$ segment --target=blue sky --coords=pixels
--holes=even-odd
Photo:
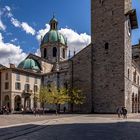
[[[17,64],[19,60],[24,58],[29,52],[38,53],[37,49],[39,49],[39,39],[42,34],[49,30],[48,23],[54,13],[59,22],[59,26],[60,32],[64,34],[68,38],[69,38],[68,42],[72,47],[70,48],[72,52],[75,48],[79,50],[90,43],[90,0],[33,0],[0,0],[0,12],[1,10],[0,19],[0,31],[1,35],[0,38],[2,41],[3,48],[9,45],[10,50],[3,51],[7,49],[0,49],[1,55],[2,53],[8,57]],[[139,28],[140,26],[140,0],[133,0],[133,7],[137,9],[138,20],[139,22]],[[140,35],[140,29],[133,31],[133,38],[132,43],[135,44],[137,43]],[[18,59],[13,60],[14,58],[15,55]],[[13,51],[15,49],[16,53]],[[0,58],[3,56],[2,54]],[[2,62],[6,62],[6,60]]]
[[[133,32],[132,37],[132,44],[137,44],[139,39],[140,39],[140,0],[132,0],[133,8],[137,10],[137,16],[139,27],[139,29],[133,30],[133,31],[132,34]]]

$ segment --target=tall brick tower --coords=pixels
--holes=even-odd
[[[116,112],[116,108],[120,106],[126,106],[129,112],[131,112],[131,98],[132,82],[131,84],[132,78],[132,69],[131,71],[132,63],[132,58],[131,35],[131,30],[137,28],[137,24],[136,11],[131,9],[131,0],[91,0],[91,32],[93,48],[93,70],[92,68],[93,74],[93,111],[99,113],[112,113]]]

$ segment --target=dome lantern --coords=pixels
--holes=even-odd
[[[49,25],[50,23],[50,30],[57,30],[58,21],[57,20],[53,14],[53,18],[51,19]]]

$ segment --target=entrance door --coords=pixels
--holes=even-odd
[[[21,109],[21,98],[18,94],[16,97],[15,95],[14,106],[14,110],[16,111],[20,111]]]

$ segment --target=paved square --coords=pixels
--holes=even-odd
[[[10,115],[8,116],[1,116],[0,120],[1,120],[5,117],[5,121],[9,116],[9,118],[8,122],[12,121],[11,125],[15,120],[17,117],[17,121],[21,124],[17,124],[14,126],[1,126],[0,131],[0,140],[6,140],[10,139],[15,140],[45,140],[43,139],[50,140],[139,140],[140,138],[140,116],[138,115],[134,116],[130,115],[127,119],[119,119],[114,115],[61,115],[57,116],[53,115],[45,116],[35,116],[37,117],[30,115],[25,116],[17,115]],[[20,123],[19,118],[22,118]],[[31,121],[33,122],[28,122]]]

